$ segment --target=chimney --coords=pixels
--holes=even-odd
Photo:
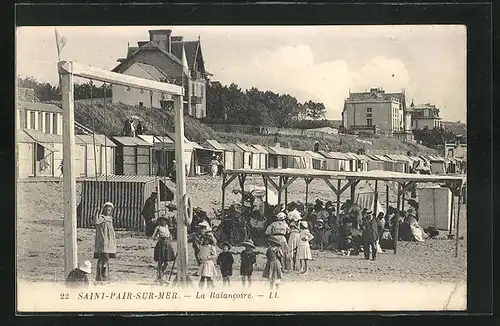
[[[161,30],[149,30],[150,37],[150,41],[151,41],[157,44],[165,50],[171,53],[171,36],[172,30],[168,29],[163,29]]]

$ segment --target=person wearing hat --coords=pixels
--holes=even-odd
[[[79,267],[71,271],[68,276],[66,280],[66,285],[69,287],[77,287],[88,286],[89,284],[88,275],[91,274],[92,269],[92,265],[90,261],[86,260],[83,264],[79,265]]]
[[[203,221],[198,224],[198,226],[197,231],[193,234],[191,235],[191,239],[193,247],[195,258],[197,262],[198,266],[200,266],[202,262],[200,255],[200,249],[202,245],[203,239],[205,237],[210,237],[213,243],[215,244],[216,240],[212,232],[210,225],[207,221]]]
[[[362,207],[355,203],[350,199],[349,199],[342,205],[342,209],[345,214],[347,218],[352,224],[353,229],[355,230],[359,230],[362,224],[363,218]]]
[[[96,233],[95,238],[95,243],[94,258],[97,259],[97,266],[96,281],[108,281],[108,278],[109,258],[116,258],[116,238],[113,223],[112,213],[115,206],[110,202],[105,202],[95,220]]]
[[[377,248],[378,233],[377,228],[378,224],[376,218],[374,218],[373,213],[369,208],[365,213],[365,216],[363,222],[363,228],[362,235],[364,254],[364,259],[369,261],[370,257],[370,249],[372,254],[372,260],[374,261],[376,260]]]
[[[290,232],[290,228],[286,222],[286,214],[283,212],[279,212],[276,216],[276,220],[269,225],[264,233],[269,237],[273,237],[279,240],[281,244],[281,249],[283,252],[283,268],[287,270],[291,270],[291,262],[292,260],[289,254],[289,250],[288,245],[286,238]]]
[[[281,262],[284,256],[284,252],[281,248],[281,240],[273,236],[268,238],[269,246],[266,252],[267,261],[263,273],[263,277],[270,279],[270,284],[271,292],[273,289],[278,290],[280,281],[282,277],[282,270],[283,268]]]
[[[323,219],[318,219],[315,224],[314,227],[314,236],[316,241],[316,245],[319,250],[322,251],[328,246],[328,243],[330,232],[327,227]]]
[[[416,218],[416,214],[415,209],[411,208],[407,211],[408,213],[408,222],[407,222],[409,226],[412,238],[411,239],[419,242],[423,242],[425,237],[425,233],[423,229],[418,223],[417,219]]]
[[[215,262],[217,258],[217,254],[215,244],[211,236],[204,234],[202,241],[202,245],[199,252],[199,255],[201,262],[198,272],[201,278],[199,285],[201,289],[205,284],[209,287],[214,287],[213,278],[217,276],[217,271],[215,266]]]
[[[212,178],[215,178],[217,175],[218,170],[219,166],[219,162],[215,154],[212,155],[211,164],[211,170]]]
[[[171,234],[169,228],[167,224],[168,220],[165,216],[160,216],[158,220],[158,225],[155,230],[152,236],[153,240],[158,240],[154,249],[154,261],[158,263],[157,272],[157,281],[161,283],[163,282],[163,274],[167,267],[169,261],[175,261],[176,255],[172,243],[172,239]]]
[[[294,221],[296,220],[292,220],[290,223],[290,227],[291,231],[288,240],[288,244],[289,254],[292,259],[292,268],[295,272],[296,268],[297,254],[298,245],[300,241],[300,231],[299,226],[300,220]]]
[[[141,213],[144,218],[145,224],[145,232],[146,236],[150,237],[153,235],[156,225],[155,217],[157,200],[157,195],[158,195],[156,191],[153,191],[149,197],[146,201],[144,205]]]
[[[232,267],[234,263],[233,254],[229,251],[231,248],[231,244],[227,241],[222,244],[222,249],[223,251],[218,255],[217,260],[217,264],[220,268],[223,279],[223,285],[230,285],[230,278],[232,275]]]
[[[292,221],[296,222],[302,219],[301,214],[297,209],[297,206],[295,202],[292,202],[288,204],[288,213],[287,218],[289,223]]]
[[[321,200],[317,199],[315,202],[311,216],[311,222],[314,224],[318,219],[322,219],[324,221],[329,219],[329,214]]]
[[[312,260],[312,255],[309,242],[315,238],[310,232],[308,227],[308,223],[306,221],[302,221],[299,223],[300,235],[300,239],[297,250],[297,258],[300,263],[300,269],[301,273],[308,273],[308,260]]]
[[[167,176],[170,178],[173,183],[176,183],[176,162],[177,161],[173,160],[171,165],[169,169],[168,170]]]
[[[251,286],[251,279],[253,272],[253,266],[256,262],[256,257],[258,252],[254,251],[255,247],[254,243],[252,239],[247,239],[240,244],[245,248],[240,254],[241,261],[240,268],[240,273],[242,280],[243,287],[247,286]]]

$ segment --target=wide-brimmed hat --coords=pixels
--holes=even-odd
[[[416,216],[416,212],[414,208],[410,208],[407,210],[407,214],[412,216]]]
[[[274,236],[270,236],[268,239],[268,242],[274,244],[281,246],[281,242],[275,237]]]
[[[316,200],[314,205],[317,206],[323,206],[324,204],[322,203],[324,202],[319,199]]]
[[[276,219],[279,220],[284,220],[286,218],[286,214],[284,212],[280,212],[276,215]]]
[[[78,269],[88,274],[90,274],[92,270],[92,265],[90,261],[86,260],[83,264],[79,265]]]
[[[325,222],[324,223],[323,219],[317,219],[315,223],[318,224],[324,224]]]
[[[301,226],[305,228],[308,228],[308,224],[307,221],[300,221],[299,226]]]
[[[333,201],[327,201],[325,204],[325,208],[334,208],[334,206],[332,202]]]
[[[166,208],[172,210],[176,210],[176,204],[172,203],[174,202],[169,202],[166,206]]]
[[[240,244],[243,246],[247,246],[253,248],[255,248],[255,246],[252,239],[247,239]]]
[[[168,222],[168,218],[164,215],[160,215],[162,216],[159,216],[157,220],[158,222],[158,223],[162,220],[164,220]]]
[[[365,212],[366,215],[370,215],[374,213],[373,212],[371,209],[367,209]]]

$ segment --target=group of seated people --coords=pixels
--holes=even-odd
[[[359,254],[363,246],[363,231],[366,220],[370,218],[373,213],[369,210],[360,206],[349,199],[340,206],[340,214],[337,214],[335,204],[328,200],[325,204],[318,198],[313,205],[305,205],[298,201],[289,203],[283,210],[288,216],[289,221],[300,218],[309,222],[314,238],[311,243],[311,249],[327,250],[336,250],[347,251],[353,254]],[[429,236],[433,237],[439,234],[437,230],[430,228],[424,231],[418,224],[418,203],[413,200],[409,200],[409,209],[400,211],[390,205],[385,213],[380,211],[375,218],[377,243],[378,250],[388,250],[394,248],[394,239],[396,235],[396,227],[398,227],[397,238],[402,241],[422,241]]]

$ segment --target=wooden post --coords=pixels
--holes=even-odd
[[[307,177],[305,178],[306,188],[305,201],[305,205],[309,204],[308,203],[308,198],[309,184],[312,180],[312,178],[307,178]]]
[[[378,180],[375,180],[375,185],[374,202],[374,208],[373,210],[375,219],[377,216],[377,212],[378,206],[377,208],[378,198]]]
[[[222,195],[221,204],[222,214],[224,214],[225,198],[225,188],[226,174],[224,173],[222,173]]]
[[[386,183],[386,216],[387,214],[390,203],[389,198],[389,186],[388,181],[384,182]]]
[[[450,216],[449,231],[449,235],[453,234],[452,233],[452,230],[454,222],[454,201],[455,195],[452,190],[451,207]],[[460,202],[458,202],[458,205],[460,205]]]
[[[284,193],[284,199],[285,207],[287,206],[288,202],[288,188],[289,187],[285,188]],[[283,177],[284,179],[284,180],[285,185],[288,181],[288,177]]]
[[[404,211],[405,205],[405,193],[406,193],[405,189],[406,183],[403,183],[402,187],[401,204],[401,210]]]
[[[338,230],[339,224],[339,219],[340,213],[339,215],[340,207],[340,199],[341,195],[340,191],[341,187],[341,181],[342,180],[338,179],[337,188],[337,208],[337,212],[336,225]]]
[[[245,199],[244,195],[245,195],[244,189],[244,185],[246,177],[246,175],[244,174],[240,175],[238,175],[238,177],[241,189],[241,203],[242,207],[244,207]]]
[[[63,124],[63,172],[64,223],[65,267],[65,276],[67,277],[71,271],[78,266],[77,247],[77,231],[76,208],[76,180],[74,166],[75,153],[74,108],[74,86],[73,75],[71,72],[71,66],[69,66],[70,71],[64,72],[60,70],[62,87],[61,86],[62,94]]]
[[[176,170],[176,191],[177,211],[179,215],[177,219],[177,275],[175,281],[178,285],[184,282],[189,282],[188,271],[187,233],[187,226],[185,222],[184,214],[185,208],[184,197],[186,194],[186,177],[184,159],[184,117],[182,96],[174,96],[175,124],[175,146]]]
[[[459,257],[458,256],[458,251],[459,233],[459,225],[460,219],[461,201],[461,186],[459,190],[458,207],[456,221],[456,230],[455,249],[455,258]]]
[[[399,218],[396,214],[394,229],[394,237],[393,242],[394,240],[394,254],[398,253],[397,252],[397,247],[399,235]],[[401,196],[401,185],[398,181],[397,205],[397,213],[398,215],[400,210],[401,204],[401,200],[400,202]]]
[[[282,187],[283,179],[282,181],[282,176],[279,176],[279,182],[278,197],[278,205],[282,204],[281,203],[281,197]]]
[[[350,189],[350,198],[353,202],[355,199],[355,194],[356,186],[358,181],[355,181],[351,184]]]
[[[264,176],[262,176],[265,188],[265,200],[267,204],[268,202],[268,185],[267,178]]]

